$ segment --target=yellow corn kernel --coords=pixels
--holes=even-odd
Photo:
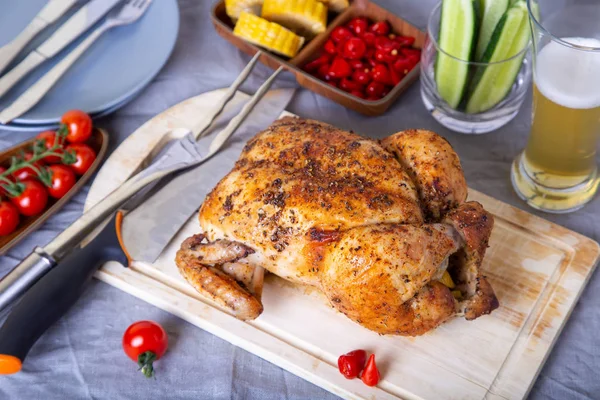
[[[264,0],[261,16],[268,20],[279,24],[295,32],[300,35],[311,38],[325,31],[327,26],[327,9],[324,4],[316,0]]]
[[[233,32],[235,35],[264,48],[268,50],[291,58],[295,56],[304,43],[304,38],[299,36],[277,24],[271,22],[247,12],[242,12],[236,25]]]
[[[340,12],[349,6],[349,1],[347,0],[318,0],[320,1],[326,5],[329,9],[335,12]]]
[[[461,291],[459,290],[452,290],[451,292],[453,296],[456,300],[462,300],[463,296]]]
[[[240,15],[243,11],[251,13],[257,15],[259,15],[264,0],[225,0],[226,12],[229,17],[234,21],[238,20]]]
[[[453,289],[455,288],[455,284],[452,279],[450,275],[447,271],[444,271],[444,273],[441,278],[440,281],[442,283],[446,286],[451,289]]]

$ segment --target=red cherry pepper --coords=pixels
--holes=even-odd
[[[380,374],[377,368],[375,361],[375,355],[371,354],[363,371],[361,375],[361,380],[368,386],[376,386],[380,379]]]
[[[350,92],[353,90],[361,90],[363,86],[359,83],[351,80],[347,78],[343,78],[340,82],[340,83],[339,87],[343,90]]]
[[[332,40],[336,43],[342,43],[349,39],[353,37],[353,33],[347,28],[342,26],[335,28],[332,32],[330,36]]]
[[[352,19],[347,25],[349,29],[359,36],[365,33],[368,28],[368,20],[364,17],[359,17]]]
[[[330,39],[328,40],[327,40],[324,46],[324,48],[325,52],[326,52],[333,55],[337,54],[337,48],[334,42]]]
[[[381,83],[385,85],[392,85],[393,83],[391,75],[389,70],[387,66],[383,64],[377,64],[373,69],[372,74],[373,80],[377,82]]]
[[[369,98],[373,98],[377,100],[382,97],[381,95],[385,90],[385,86],[381,83],[373,81],[367,86],[365,91]]]
[[[366,69],[366,71],[364,70],[355,70],[352,76],[353,81],[354,81],[362,85],[366,85],[367,84],[371,81],[372,77],[370,73],[370,70]]]
[[[347,61],[340,57],[336,57],[331,65],[329,69],[329,74],[332,78],[339,79],[347,77],[352,74],[352,70],[350,66]]]
[[[352,379],[357,377],[362,370],[365,364],[366,356],[366,351],[361,349],[355,350],[343,355],[338,358],[338,363],[339,371],[348,379]]]
[[[377,36],[372,32],[365,32],[361,37],[365,42],[368,46],[372,46],[376,43],[375,42]]]
[[[360,90],[353,90],[349,93],[351,94],[362,99],[366,98],[365,97],[364,93]]]
[[[415,39],[414,37],[406,36],[398,36],[393,39],[403,47],[409,47],[413,45],[415,41]]]
[[[365,67],[364,63],[362,61],[358,60],[349,60],[348,62],[350,66],[351,66],[353,70],[363,70]]]
[[[383,36],[388,35],[390,31],[390,27],[387,21],[380,21],[375,23],[370,27],[370,31],[376,34],[376,35]]]
[[[303,69],[308,72],[312,73],[318,70],[323,65],[324,65],[328,64],[330,60],[330,56],[328,54],[324,54],[322,55],[316,59],[306,64],[305,65]]]
[[[393,63],[392,67],[395,71],[399,73],[406,74],[411,70],[414,65],[412,65],[412,64],[408,58],[403,58],[403,57],[398,59]]]
[[[366,50],[367,50],[366,45],[363,40],[359,38],[354,37],[349,39],[345,42],[344,47],[343,56],[348,59],[358,59],[362,58],[365,54]]]

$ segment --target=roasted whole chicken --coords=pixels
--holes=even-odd
[[[263,310],[261,298],[264,269],[287,280],[320,288],[334,308],[362,326],[381,334],[420,335],[436,327],[454,315],[464,315],[468,321],[489,313],[500,305],[493,290],[480,269],[493,225],[493,218],[478,202],[466,202],[467,188],[458,157],[447,141],[433,132],[421,130],[404,131],[377,142],[317,121],[287,117],[278,121],[249,141],[232,171],[222,179],[207,197],[200,210],[199,217],[202,232],[185,240],[176,256],[176,262],[181,273],[200,293],[212,299],[241,319],[255,319]]]

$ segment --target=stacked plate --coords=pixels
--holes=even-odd
[[[158,73],[168,59],[175,45],[179,26],[179,14],[176,0],[155,0],[142,18],[133,24],[116,28],[103,35],[76,63],[36,106],[20,117],[5,125],[0,124],[0,130],[27,131],[37,131],[56,128],[63,113],[70,109],[82,109],[95,118],[114,112],[136,97]],[[0,10],[11,11],[0,13],[0,47],[14,39],[31,21],[47,2],[47,0],[0,0]],[[92,27],[89,31],[52,59],[45,62],[0,99],[0,111],[8,106],[82,41],[96,27]],[[30,52],[36,48],[68,19],[78,8],[79,4],[58,21],[37,36],[7,69],[18,63]]]

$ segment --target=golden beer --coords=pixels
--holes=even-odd
[[[523,155],[513,164],[513,183],[518,193],[534,207],[555,212],[568,211],[578,208],[590,200],[598,187],[596,156],[596,149],[600,132],[600,53],[584,49],[600,47],[600,40],[588,38],[564,38],[563,41],[576,46],[572,47],[552,41],[547,44],[539,51],[534,69],[533,120],[529,141]]]

